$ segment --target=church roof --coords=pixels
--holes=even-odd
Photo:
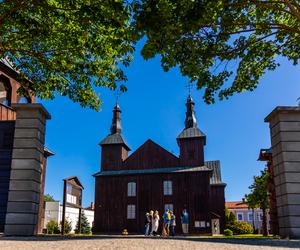
[[[109,135],[100,142],[99,145],[117,144],[123,144],[129,151],[130,149],[127,144],[122,135],[123,134],[117,133]]]
[[[192,138],[200,137],[204,137],[206,136],[201,130],[196,127],[190,127],[192,128],[187,128],[182,131],[177,137],[177,139]]]
[[[185,166],[177,167],[165,168],[139,169],[119,170],[105,171],[101,171],[93,175],[94,177],[101,176],[106,176],[127,175],[151,174],[172,173],[195,172],[209,171],[213,172],[210,178],[210,184],[213,185],[226,185],[226,184],[222,182],[221,176],[220,165],[220,161],[205,161],[204,166],[190,167],[183,167]]]

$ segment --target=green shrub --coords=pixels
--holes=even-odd
[[[233,236],[233,232],[229,229],[225,229],[224,231],[224,235],[227,236]]]
[[[235,221],[234,223],[227,225],[227,228],[231,230],[235,235],[240,234],[252,234],[253,232],[253,228],[249,223],[241,221]]]
[[[59,234],[60,232],[59,227],[57,222],[53,220],[51,220],[47,223],[46,227],[47,229],[47,233],[50,234]]]
[[[69,234],[72,230],[72,225],[71,221],[70,221],[66,218],[65,218],[64,233],[65,234]],[[61,224],[62,226],[62,221]]]

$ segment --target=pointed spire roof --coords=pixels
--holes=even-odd
[[[177,140],[180,139],[193,138],[202,137],[206,137],[206,136],[197,126],[197,122],[194,108],[195,104],[190,94],[189,95],[187,99],[186,105],[187,111],[186,109],[185,127],[183,131],[178,135]]]
[[[110,130],[110,134],[99,143],[99,145],[106,145],[117,144],[121,144],[129,151],[130,149],[127,144],[122,135],[121,118],[121,111],[120,107],[117,102],[113,110],[113,117],[111,126]]]

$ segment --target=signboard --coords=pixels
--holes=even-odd
[[[79,214],[78,218],[79,222],[79,233],[81,232],[81,228],[80,227],[81,223],[81,219],[82,199],[82,192],[84,188],[83,187],[79,180],[76,176],[72,176],[63,180],[64,182],[63,204],[62,224],[62,228],[61,232],[62,236],[64,234],[65,218],[65,210],[66,206],[79,208]]]
[[[77,185],[76,181],[74,184],[74,181],[67,181],[66,186],[66,202],[68,206],[79,207],[83,206],[82,205],[82,187]]]

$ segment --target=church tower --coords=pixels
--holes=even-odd
[[[109,135],[101,141],[99,145],[102,147],[101,154],[101,171],[110,170],[120,170],[122,167],[123,161],[128,157],[128,153],[130,149],[126,143],[122,135],[121,118],[121,112],[120,108],[117,103],[113,110],[113,117]]]
[[[194,108],[195,104],[190,94],[187,99],[186,106],[187,110],[186,112],[185,127],[183,131],[179,134],[177,138],[177,142],[180,148],[180,154],[179,158],[180,162],[180,166],[184,166],[188,167],[193,166],[204,166],[204,147],[206,143],[206,135],[197,127],[197,123],[195,115],[195,111]]]

